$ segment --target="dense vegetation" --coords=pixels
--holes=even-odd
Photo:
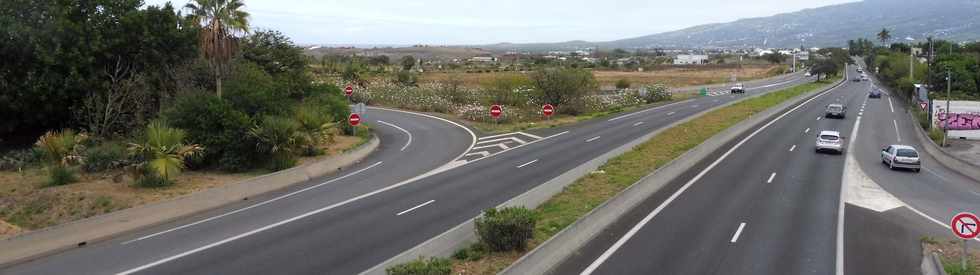
[[[887,85],[903,93],[906,97],[911,95],[913,84],[926,84],[930,85],[930,91],[936,92],[931,98],[945,98],[947,70],[951,76],[951,90],[953,99],[961,99],[974,100],[980,99],[980,42],[958,44],[947,41],[929,39],[923,42],[913,44],[914,48],[924,49],[916,58],[925,58],[925,63],[915,62],[913,67],[914,73],[914,79],[909,79],[909,68],[910,48],[908,44],[894,43],[886,47],[875,45],[871,40],[859,39],[850,41],[850,54],[857,56],[863,56],[871,69],[878,69],[877,77]],[[891,38],[887,30],[878,33],[879,42],[883,45]],[[934,51],[930,57],[930,49]]]
[[[242,171],[259,168],[282,169],[294,165],[298,156],[319,154],[316,144],[328,142],[337,129],[337,122],[347,116],[348,108],[339,88],[328,84],[314,84],[308,72],[307,59],[288,37],[274,30],[250,31],[241,0],[221,1],[194,0],[184,8],[185,16],[168,3],[162,6],[145,6],[141,0],[42,1],[11,0],[0,2],[0,33],[6,40],[0,46],[0,118],[0,150],[26,147],[48,132],[36,145],[35,153],[10,153],[0,161],[4,168],[23,168],[15,162],[38,162],[46,158],[54,185],[71,182],[73,169],[94,172],[130,166],[142,172],[133,178],[159,181],[148,185],[163,185],[182,169],[218,168],[230,171]]]

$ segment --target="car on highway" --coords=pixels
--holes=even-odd
[[[891,169],[893,170],[897,168],[910,169],[915,172],[919,172],[921,168],[921,162],[918,151],[914,147],[906,145],[891,145],[881,150],[881,161]]]
[[[806,77],[811,77],[812,75],[812,73],[811,72],[807,72],[803,75]]]
[[[859,67],[855,70],[859,73],[863,73],[863,69]]]
[[[852,81],[855,82],[860,82],[863,80],[860,78],[853,78]]]
[[[827,105],[825,112],[825,117],[828,118],[838,118],[842,119],[845,118],[846,114],[846,106],[842,105],[843,104],[833,103],[835,104],[831,104]]]
[[[872,87],[869,92],[868,98],[881,98],[881,90],[876,87]]]
[[[841,137],[839,132],[835,131],[821,131],[817,138],[816,143],[815,150],[817,153],[824,152],[832,152],[840,154],[844,152],[843,138]]]
[[[860,81],[868,81],[869,79],[867,75],[866,74],[862,74],[860,78]]]
[[[739,93],[745,93],[744,85],[742,83],[738,83],[731,87],[731,92],[732,94]]]

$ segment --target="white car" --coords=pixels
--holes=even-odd
[[[919,154],[914,147],[905,145],[891,145],[882,149],[881,156],[882,162],[887,165],[891,169],[901,168],[910,169],[916,173],[920,171],[921,165]]]
[[[812,73],[811,72],[807,72],[803,75],[806,77],[811,77],[812,75]]]
[[[744,85],[741,83],[737,83],[731,88],[731,92],[732,94],[739,93],[745,93]]]
[[[838,131],[821,131],[817,138],[815,150],[817,153],[827,151],[842,154],[844,151],[843,139]]]

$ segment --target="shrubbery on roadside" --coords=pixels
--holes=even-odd
[[[495,208],[491,208],[486,210],[483,215],[475,220],[476,230],[481,242],[487,245],[488,248],[493,251],[508,251],[517,250],[522,251],[527,248],[527,243],[533,236],[535,226],[537,218],[533,211],[524,207],[508,207],[499,210]]]
[[[426,259],[422,258],[409,262],[389,267],[385,270],[388,275],[449,275],[452,271],[452,265],[451,261],[447,259],[433,258]]]
[[[246,171],[257,167],[254,159],[260,159],[256,153],[254,144],[248,136],[248,132],[254,124],[247,114],[237,110],[228,102],[211,95],[198,95],[181,98],[173,108],[164,112],[163,116],[170,125],[187,131],[189,141],[201,145],[208,149],[201,155],[190,159],[189,166],[193,168],[216,167],[223,170],[235,172]]]

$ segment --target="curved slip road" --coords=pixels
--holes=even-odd
[[[105,274],[118,272],[208,244],[289,218],[329,205],[335,204],[411,178],[444,165],[472,147],[475,138],[470,131],[443,120],[402,112],[371,108],[361,121],[371,125],[381,141],[378,150],[357,164],[340,173],[296,185],[285,190],[270,193],[238,203],[133,232],[47,257],[1,269],[0,274]],[[273,234],[274,238],[283,240],[292,239],[297,236]]]
[[[680,119],[732,100],[739,96],[705,97],[639,111],[621,117],[597,119],[571,126],[534,132],[542,139],[435,173],[428,173],[408,181],[391,178],[390,173],[428,163],[434,168],[472,146],[451,137],[424,137],[418,133],[442,133],[458,131],[457,139],[469,141],[460,130],[439,123],[414,126],[400,116],[383,117],[369,114],[367,120],[379,119],[400,126],[413,134],[413,141],[405,152],[396,154],[398,160],[382,159],[374,155],[359,168],[369,170],[342,180],[343,184],[329,184],[318,190],[191,227],[123,245],[118,243],[226,212],[215,211],[187,221],[159,227],[13,267],[2,272],[33,274],[58,273],[89,274],[121,273],[126,274],[350,274],[360,272],[449,229],[475,216],[483,209],[495,206],[601,154]],[[748,93],[762,93],[808,81],[797,74],[748,86]],[[392,126],[384,149],[397,151],[408,142],[406,135]],[[432,153],[445,157],[439,161],[429,161]],[[379,166],[367,168],[378,161],[384,161]],[[384,129],[385,124],[374,127]]]

